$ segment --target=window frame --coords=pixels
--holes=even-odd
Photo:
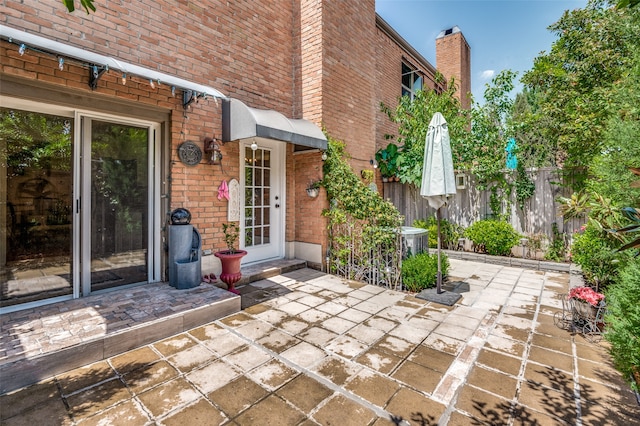
[[[401,96],[409,96],[411,100],[413,100],[417,91],[424,89],[424,84],[425,76],[418,68],[414,66],[407,60],[403,59],[401,66]],[[406,85],[405,83],[411,84],[411,87]],[[415,87],[417,82],[420,87]]]

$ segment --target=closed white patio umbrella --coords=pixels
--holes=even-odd
[[[456,194],[455,176],[447,122],[440,112],[436,112],[430,122],[426,138],[422,179],[420,195],[426,199],[431,207],[436,209],[437,227],[437,251],[438,261],[437,284],[437,294],[442,294],[441,252],[440,223],[440,208],[445,205],[450,197]],[[458,296],[453,303],[459,298]]]

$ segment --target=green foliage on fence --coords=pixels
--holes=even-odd
[[[384,280],[387,286],[394,287],[399,281],[399,270],[401,259],[400,227],[403,222],[403,217],[394,206],[364,184],[351,168],[348,162],[349,157],[345,150],[345,144],[328,136],[327,158],[323,166],[324,176],[322,184],[326,190],[330,206],[322,214],[329,219],[330,259],[332,271],[340,275],[376,284],[381,284],[375,280]]]

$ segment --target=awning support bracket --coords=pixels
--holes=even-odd
[[[89,85],[92,90],[97,89],[98,83],[99,80],[106,71],[108,71],[108,66],[102,66],[98,67],[97,65],[92,65],[89,69]]]
[[[189,105],[196,101],[199,95],[198,92],[191,90],[185,90],[183,93],[183,109],[187,109]]]

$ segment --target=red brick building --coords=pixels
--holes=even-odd
[[[321,214],[327,197],[308,198],[305,190],[309,182],[322,178],[322,153],[327,144],[321,129],[346,142],[355,173],[369,167],[377,149],[385,145],[384,134],[395,130],[378,105],[394,105],[398,97],[423,87],[433,88],[435,69],[375,13],[375,0],[355,2],[318,0],[169,2],[141,0],[98,3],[96,13],[68,12],[59,0],[26,0],[5,4],[1,20],[0,64],[0,105],[2,129],[0,177],[0,277],[3,306],[81,296],[116,285],[167,280],[167,226],[170,212],[179,206],[189,210],[202,239],[202,249],[214,252],[224,247],[221,223],[231,221],[240,223],[240,247],[248,251],[244,264],[280,258],[300,258],[320,267],[327,245],[326,223]],[[443,74],[460,78],[462,93],[469,87],[469,47],[460,32],[438,38],[438,49],[449,50]],[[202,257],[202,271],[218,272],[220,266],[214,256]],[[46,284],[35,292],[26,284],[36,279]],[[229,187],[229,200],[221,190],[223,182]]]

